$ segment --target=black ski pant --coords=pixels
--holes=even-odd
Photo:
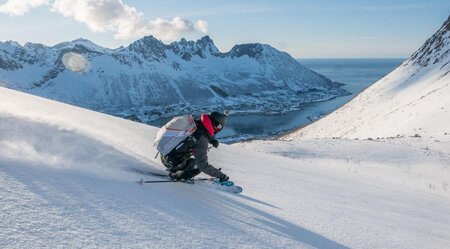
[[[174,173],[178,178],[185,179],[185,180],[190,179],[201,173],[200,169],[196,166],[194,158],[190,158],[185,161],[184,165],[180,165],[181,167]]]

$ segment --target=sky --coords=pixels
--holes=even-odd
[[[125,46],[146,35],[153,35],[167,44],[183,38],[196,40],[206,35],[210,36],[220,51],[227,52],[236,44],[251,43],[255,42],[268,44],[280,50],[288,52],[295,58],[406,58],[418,48],[440,27],[450,14],[450,1],[440,0],[338,0],[286,0],[282,1],[256,0],[237,1],[233,0],[144,0],[0,0],[0,41],[14,40],[23,45],[27,42],[42,43],[49,46],[79,38],[88,39],[101,46],[111,48]]]

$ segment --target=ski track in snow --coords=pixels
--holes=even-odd
[[[193,185],[172,183],[139,185],[134,182],[142,178],[150,180],[155,178],[136,173],[132,169],[162,172],[164,168],[154,156],[157,152],[152,146],[157,129],[144,125],[6,89],[0,88],[0,210],[0,248],[44,247],[65,248],[96,248],[100,247],[153,248],[444,248],[450,244],[450,216],[448,212],[450,201],[444,190],[427,189],[384,179],[373,177],[370,170],[360,166],[358,175],[348,171],[345,159],[331,153],[331,148],[336,141],[326,140],[292,145],[285,142],[271,142],[272,151],[263,151],[267,144],[251,143],[229,146],[222,144],[218,149],[212,150],[209,157],[212,164],[223,169],[245,192],[235,195]],[[348,145],[342,147],[343,158],[358,147],[370,149],[378,148],[376,142],[350,141]],[[377,162],[387,169],[392,168],[388,159]],[[281,151],[290,152],[293,158],[273,154]],[[405,149],[402,154],[409,156],[417,151]],[[429,158],[438,161],[443,158],[433,153]],[[391,171],[392,176],[405,177],[401,172]],[[331,143],[328,153],[324,141]],[[365,160],[371,161],[369,152]],[[309,150],[310,155],[300,155]]]

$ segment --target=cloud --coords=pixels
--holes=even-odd
[[[134,8],[124,4],[119,0],[55,0],[52,5],[52,10],[62,14],[64,16],[74,18],[75,20],[84,24],[91,30],[95,32],[104,32],[111,31],[116,33],[115,37],[119,39],[129,39],[141,35],[139,31],[143,28],[142,17],[143,14],[139,12]]]
[[[202,20],[198,20],[196,24],[197,31],[198,29],[200,32],[207,33],[208,27],[208,23],[206,21]]]
[[[48,5],[49,4],[49,0],[9,0],[4,4],[0,5],[0,12],[7,14],[11,16],[15,16],[22,15],[30,11],[31,9],[39,7],[44,5]]]
[[[150,33],[163,40],[172,40],[183,34],[187,34],[191,33],[198,32],[206,33],[206,29],[202,26],[198,27],[188,20],[180,17],[176,17],[171,20],[161,19],[160,18],[151,21],[143,27],[143,33]],[[206,25],[205,23],[201,25]]]
[[[0,11],[12,15],[22,15],[28,12],[32,9],[44,5],[49,5],[51,10],[59,13],[66,17],[70,17],[81,23],[85,24],[88,28],[94,32],[113,32],[115,38],[124,40],[136,38],[151,34],[163,40],[168,41],[190,33],[206,33],[208,25],[205,21],[199,20],[194,24],[189,20],[179,17],[175,17],[171,20],[158,18],[150,21],[144,19],[144,14],[133,7],[126,5],[120,0],[8,0],[6,4],[0,5]]]

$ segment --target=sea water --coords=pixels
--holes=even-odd
[[[404,59],[398,58],[390,59],[303,59],[297,60],[303,65],[312,70],[325,76],[334,81],[346,84],[342,87],[353,94],[336,98],[331,100],[317,103],[306,104],[299,110],[277,115],[254,114],[242,115],[230,115],[226,128],[217,136],[224,142],[230,143],[248,139],[263,138],[280,135],[287,132],[304,126],[337,109],[349,101],[356,95],[372,84],[379,80],[402,63]]]

